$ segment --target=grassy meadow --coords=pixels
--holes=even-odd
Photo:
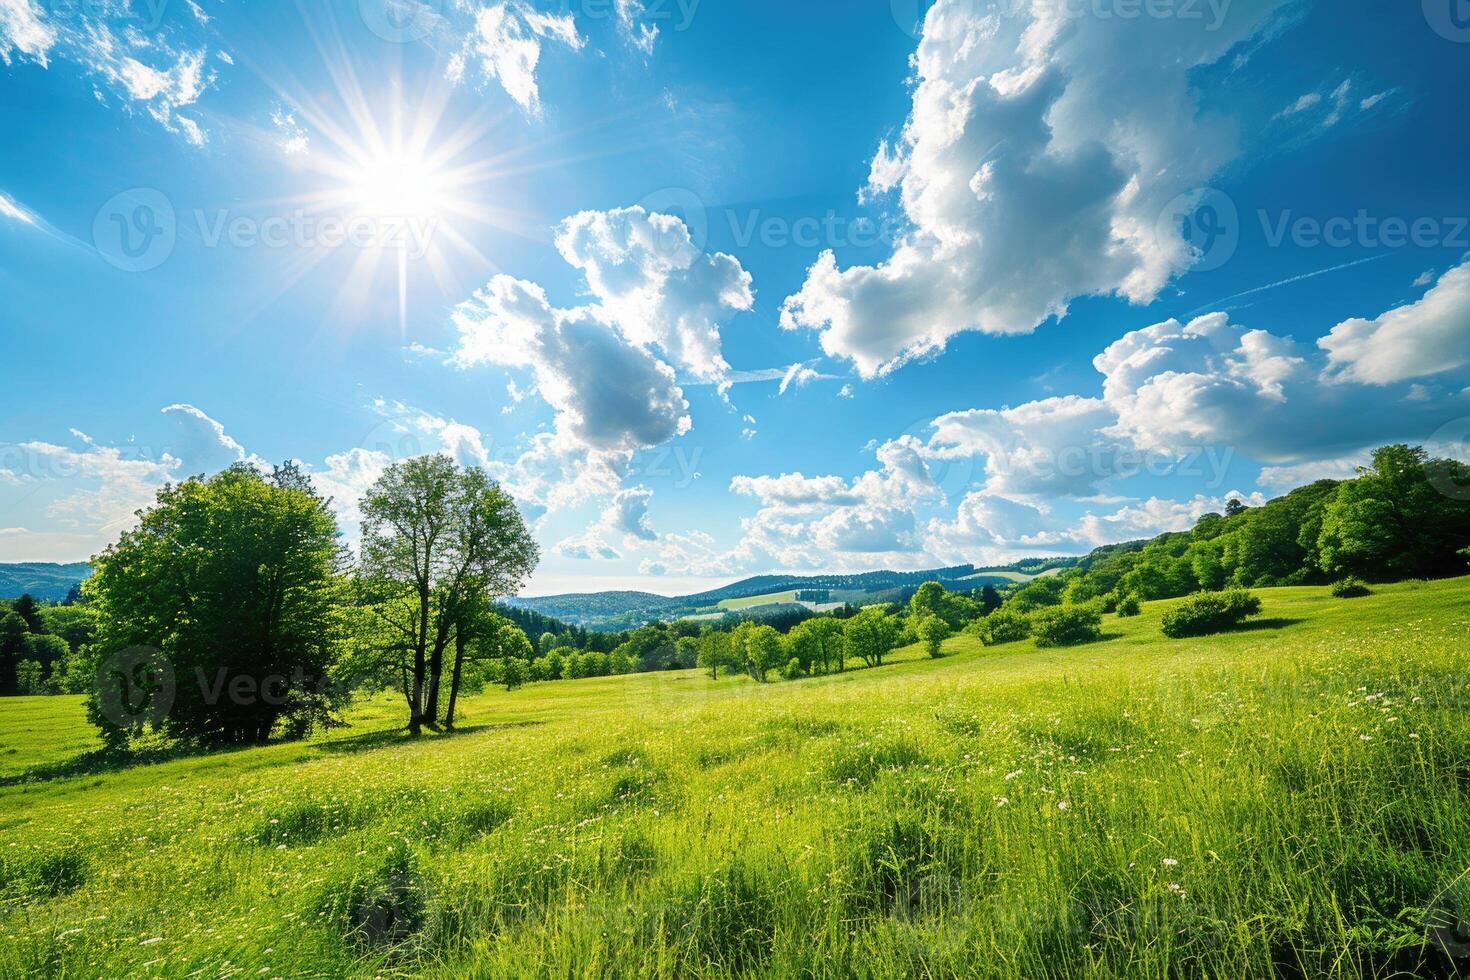
[[[968,635],[948,640],[938,661],[911,647],[885,667],[768,686],[691,671],[558,682],[470,698],[462,733],[411,740],[400,732],[402,701],[388,696],[358,706],[352,727],[313,740],[70,775],[64,763],[93,744],[77,698],[16,698],[0,703],[0,976],[559,976],[732,974],[898,976],[1451,976],[1470,971],[1470,941],[1425,926],[1470,906],[1470,579],[1383,586],[1366,599],[1336,600],[1323,588],[1264,589],[1261,620],[1224,636],[1170,642],[1160,634],[1161,601],[1131,620],[1107,616],[1101,643],[1042,651],[1029,641],[985,650]]]

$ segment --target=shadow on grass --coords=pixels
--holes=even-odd
[[[0,777],[0,788],[48,782],[76,777],[109,773],[186,758],[229,754],[258,746],[233,746],[205,748],[173,746],[131,750],[99,749],[84,753],[63,761],[35,766],[21,773]]]
[[[130,750],[98,749],[58,762],[39,765],[20,773],[0,777],[0,789],[23,785],[39,784],[78,777],[121,772],[130,769],[183,759],[222,756],[269,746],[304,745],[329,754],[354,754],[396,744],[414,741],[404,727],[367,732],[357,735],[315,743],[300,739],[280,739],[262,744],[222,746],[161,746]],[[488,722],[458,725],[451,731],[427,732],[420,739],[434,740],[500,729],[512,729],[545,724],[538,719],[495,723]]]
[[[1229,633],[1235,633],[1283,629],[1306,621],[1300,618],[1273,617],[1245,622],[1224,632]]]
[[[355,754],[397,744],[412,744],[415,740],[404,727],[362,733],[362,734],[318,743],[311,746],[315,751],[331,754]],[[532,727],[545,724],[545,720],[520,720],[504,722],[486,722],[456,725],[452,730],[426,731],[418,737],[420,741],[439,740],[489,731]]]

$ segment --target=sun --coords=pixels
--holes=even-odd
[[[350,180],[346,192],[354,207],[371,216],[382,218],[410,218],[429,219],[438,217],[453,206],[448,176],[423,155],[410,151],[394,150],[381,153],[366,160]]]

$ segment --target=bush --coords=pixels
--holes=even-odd
[[[788,662],[782,670],[780,675],[786,680],[794,680],[805,676],[800,660],[794,656]]]
[[[1164,614],[1162,627],[1165,635],[1171,638],[1202,636],[1217,633],[1238,625],[1248,617],[1259,613],[1261,609],[1260,599],[1244,589],[1234,588],[1220,592],[1197,593]]]
[[[1366,584],[1358,577],[1350,576],[1335,583],[1332,587],[1332,596],[1339,598],[1354,598],[1367,596],[1373,594]]]
[[[1142,602],[1137,592],[1131,592],[1119,598],[1116,608],[1116,613],[1121,618],[1138,616],[1141,612]]]
[[[1076,605],[1039,610],[1031,615],[1031,626],[1037,645],[1043,647],[1068,646],[1095,641],[1101,637],[1101,614],[1090,605]]]
[[[985,646],[993,646],[1023,640],[1031,635],[1031,620],[1025,615],[1010,608],[1002,608],[974,624],[972,628]]]

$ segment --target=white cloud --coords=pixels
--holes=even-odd
[[[647,513],[653,490],[640,486],[621,491],[615,495],[599,520],[588,527],[582,534],[564,540],[557,545],[557,552],[566,557],[579,560],[614,560],[622,557],[622,553],[606,541],[608,536],[620,536],[628,547],[637,547],[658,540],[658,536],[648,524]]]
[[[629,341],[594,307],[553,310],[540,286],[500,275],[455,310],[452,319],[461,336],[455,360],[464,367],[488,363],[531,368],[541,397],[557,412],[557,433],[564,445],[611,452],[628,452],[661,444],[689,430],[688,407],[671,368],[642,347]]]
[[[1104,377],[1104,399],[1119,419],[1107,432],[1129,440],[1140,450],[1173,453],[1201,446],[1223,446],[1267,463],[1294,463],[1340,456],[1393,439],[1425,440],[1441,424],[1470,408],[1465,398],[1447,393],[1430,399],[1415,398],[1407,385],[1375,387],[1347,381],[1324,383],[1325,360],[1298,346],[1289,338],[1232,324],[1224,313],[1213,313],[1183,324],[1174,319],[1126,334],[1093,360]]]
[[[1339,324],[1317,343],[1327,354],[1330,378],[1379,386],[1456,370],[1470,363],[1470,259],[1444,273],[1437,282],[1419,301],[1389,310],[1373,320],[1354,318]]]
[[[4,193],[0,193],[0,216],[32,226],[36,224],[35,218],[24,208]]]
[[[555,241],[564,260],[581,271],[598,306],[632,343],[661,348],[674,364],[706,382],[725,383],[730,369],[722,354],[719,330],[722,321],[734,313],[751,309],[754,302],[750,275],[727,253],[706,254],[696,247],[684,222],[676,217],[635,208],[581,212],[560,223]]]
[[[305,155],[311,147],[307,133],[297,120],[294,111],[278,106],[272,110],[271,121],[277,135],[276,139],[277,145],[283,154],[289,157]]]
[[[181,135],[192,145],[203,146],[209,136],[196,120],[178,114],[191,105],[215,82],[216,73],[205,68],[206,50],[177,44],[164,27],[143,32],[135,26],[136,14],[127,4],[70,5],[66,8],[74,14],[62,20],[50,18],[42,7],[28,0],[0,0],[0,57],[8,66],[14,56],[48,68],[53,58],[76,63],[101,83],[102,89],[121,101],[126,112],[141,109],[167,130]]]
[[[638,22],[647,9],[643,0],[616,0],[616,17],[619,31],[628,42],[647,57],[651,55],[659,35],[658,26]]]
[[[942,347],[953,334],[970,329],[995,334],[1030,332],[1049,317],[1064,315],[1072,297],[1107,293],[1146,303],[1195,257],[1167,216],[1169,201],[1207,181],[1235,153],[1235,137],[1228,119],[1201,116],[1189,76],[1256,32],[1279,5],[1278,0],[1237,1],[1212,31],[1202,21],[1173,18],[1075,18],[1055,3],[1037,1],[1015,18],[980,0],[940,0],[928,12],[914,65],[916,81],[912,110],[896,148],[882,147],[874,161],[869,194],[896,187],[911,229],[883,264],[839,269],[832,251],[819,256],[802,288],[783,304],[782,327],[818,329],[826,353],[850,358],[865,378]]]
[[[57,41],[57,30],[45,21],[44,8],[27,0],[0,0],[0,59],[7,65],[12,64],[12,56],[17,53],[36,62],[43,67],[48,67],[48,54]]]
[[[461,51],[450,60],[449,77],[456,81],[462,78],[467,67],[475,64],[485,78],[497,81],[508,95],[529,115],[538,115],[541,107],[537,75],[543,43],[561,44],[575,51],[583,49],[585,41],[577,31],[572,15],[542,14],[527,3],[510,0],[486,5],[475,10],[473,27],[465,37]]]
[[[1099,485],[1119,473],[1119,456],[1129,448],[1126,442],[1103,432],[1116,418],[1102,399],[1067,396],[1050,398],[1000,410],[978,409],[946,414],[933,420],[934,433],[923,451],[930,457],[952,459],[985,456],[986,493],[1017,497],[1066,495],[1080,498],[1095,493]]]
[[[178,424],[179,442],[170,448],[170,454],[180,460],[190,473],[212,474],[232,464],[246,459],[247,455],[243,447],[226,432],[223,425],[196,407],[186,404],[174,404],[161,409],[163,414],[173,419]],[[252,460],[259,467],[265,467],[264,461]]]

